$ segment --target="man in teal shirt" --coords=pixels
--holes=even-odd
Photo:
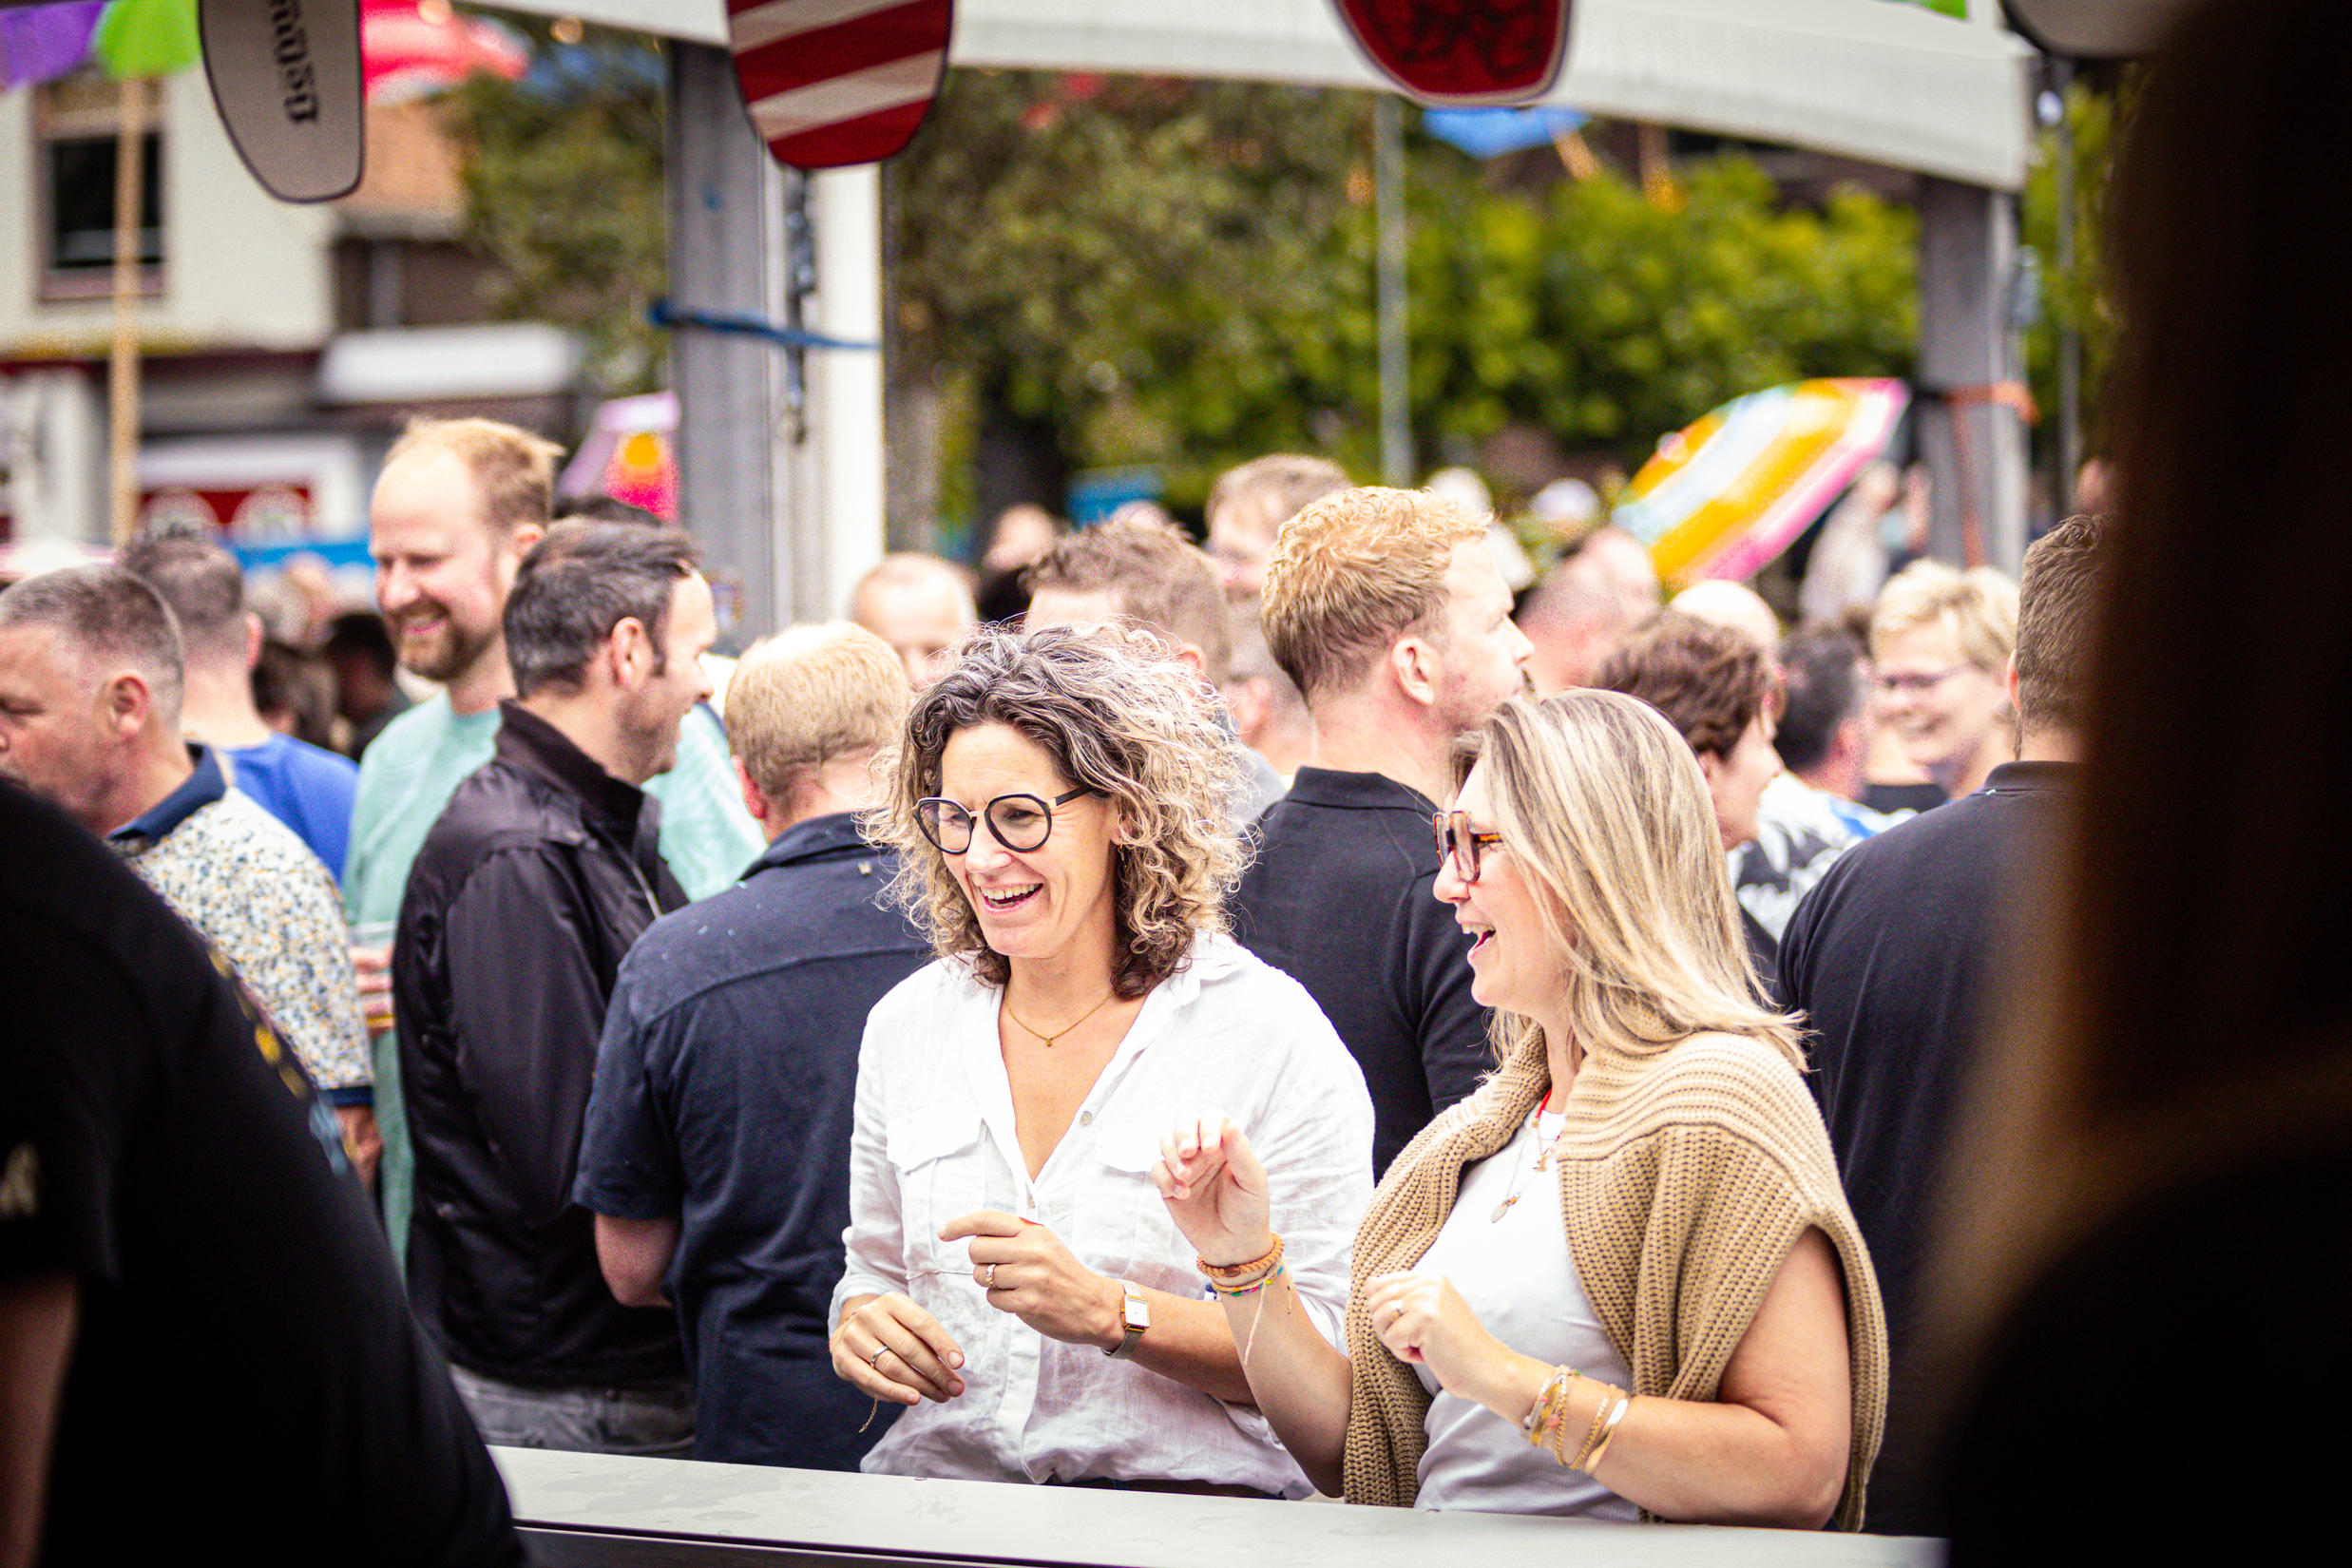
[[[412,1163],[389,1010],[389,949],[411,862],[461,780],[491,759],[499,723],[498,701],[514,695],[500,619],[520,561],[548,526],[557,446],[513,427],[483,419],[416,420],[389,452],[374,491],[370,521],[378,596],[402,667],[442,684],[442,691],[394,718],[369,747],[360,771],[343,889],[374,1042],[377,1119],[384,1145],[380,1175],[384,1216],[395,1256],[404,1259],[412,1193]],[[683,725],[676,768],[646,785],[662,805],[661,855],[691,898],[729,886],[762,850],[761,834],[740,800],[721,726],[707,707],[697,706]]]

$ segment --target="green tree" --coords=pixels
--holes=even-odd
[[[643,35],[596,29],[578,45],[548,45],[544,22],[533,71],[518,83],[479,74],[449,96],[445,124],[461,148],[468,201],[464,237],[469,247],[499,263],[486,303],[497,317],[552,322],[581,332],[586,342],[588,378],[606,396],[654,390],[663,381],[666,345],[643,317],[648,302],[662,292],[667,272],[661,57],[657,43]]]
[[[2111,305],[2104,258],[2108,178],[2115,139],[2116,99],[2079,83],[2067,91],[2064,110],[2074,149],[2074,266],[2059,268],[2057,175],[2061,143],[2053,128],[2039,134],[2023,201],[2021,242],[2034,248],[2041,264],[2043,301],[2042,316],[2025,335],[2030,387],[2044,417],[2039,433],[2047,446],[2058,404],[2058,336],[2070,325],[2080,335],[2084,449],[2087,455],[2101,449],[2105,433],[2099,416],[2101,392],[2116,342],[2118,322]]]

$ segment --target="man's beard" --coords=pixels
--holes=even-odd
[[[498,635],[496,628],[476,632],[463,631],[446,611],[440,611],[445,623],[441,632],[421,643],[400,633],[397,623],[393,627],[401,666],[416,676],[445,685],[472,670],[494,644]]]

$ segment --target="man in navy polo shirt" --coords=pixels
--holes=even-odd
[[[1268,647],[1303,694],[1316,723],[1316,750],[1287,794],[1259,818],[1260,848],[1233,898],[1237,937],[1260,958],[1301,982],[1324,1011],[1362,1068],[1375,1106],[1374,1167],[1380,1173],[1436,1114],[1469,1094],[1491,1066],[1488,1011],[1472,997],[1467,938],[1432,891],[1439,862],[1430,818],[1451,793],[1450,754],[1455,737],[1524,688],[1532,645],[1510,620],[1511,597],[1486,546],[1486,521],[1430,492],[1364,487],[1316,500],[1281,526],[1267,574],[1262,614]]]
[[[873,757],[901,729],[911,695],[902,659],[877,636],[853,625],[800,627],[756,647],[740,661],[727,690],[725,717],[745,802],[771,843],[736,886],[652,925],[625,959],[606,1017],[574,1197],[596,1214],[597,1248],[607,1282],[623,1305],[675,1304],[696,1391],[696,1459],[852,1471],[887,1423],[859,1433],[870,1403],[832,1373],[827,1343],[827,1307],[844,1267],[851,1117],[860,1042],[871,1005],[931,957],[927,944],[884,898],[895,857],[862,838],[855,814],[874,799]]]

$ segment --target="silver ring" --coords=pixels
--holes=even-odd
[[[878,1363],[882,1356],[889,1352],[889,1348],[886,1345],[878,1345],[875,1349],[870,1357],[870,1368],[878,1370]]]
[[[997,1267],[996,1263],[990,1263],[985,1267],[982,1281],[985,1290],[991,1290],[995,1288],[993,1282]]]

